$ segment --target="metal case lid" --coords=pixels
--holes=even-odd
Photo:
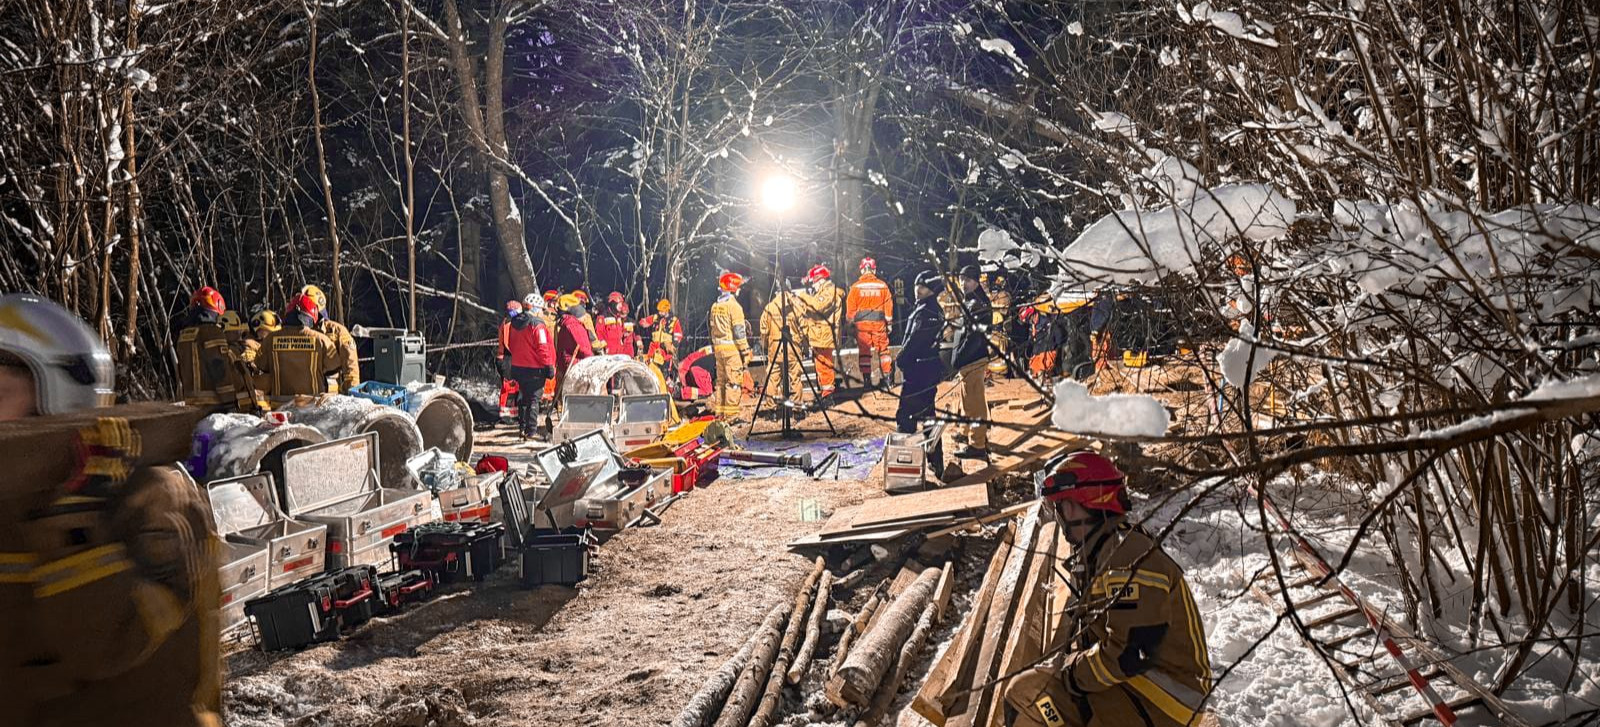
[[[615,478],[620,469],[619,456],[602,430],[593,430],[561,444],[546,448],[535,455],[533,466],[539,469],[552,486],[540,503],[540,507],[555,507],[582,497],[590,484],[602,482]]]
[[[622,409],[620,421],[632,423],[636,422],[655,423],[668,421],[670,408],[670,395],[662,394],[660,395],[646,395],[626,396],[622,397]]]
[[[213,481],[206,486],[206,494],[219,535],[225,536],[272,523],[277,519],[272,511],[260,501],[258,493],[252,492],[251,482],[263,482],[267,490],[271,490],[270,475],[259,474]]]
[[[563,421],[577,423],[610,424],[616,409],[616,398],[610,395],[570,395],[563,398],[564,408]]]
[[[378,462],[378,438],[376,432],[368,432],[357,436],[299,448],[286,453],[283,458],[285,509],[290,515],[314,511],[361,494],[380,490],[376,473]]]

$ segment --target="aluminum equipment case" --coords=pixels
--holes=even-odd
[[[327,534],[326,525],[289,519],[277,504],[277,490],[269,472],[243,476],[213,481],[207,485],[220,532],[228,542],[266,547],[269,557],[267,589],[275,589],[306,577],[322,573],[325,569]],[[227,508],[228,531],[223,531],[223,516],[218,507]]]
[[[425,524],[397,535],[390,547],[400,570],[420,569],[432,573],[439,583],[461,582],[469,579],[482,581],[502,563],[500,540],[506,529],[502,523],[462,522],[435,522]]]
[[[554,444],[560,444],[594,430],[606,430],[610,428],[616,415],[617,400],[615,396],[607,395],[572,395],[562,398],[563,406],[562,417],[553,427],[550,440]]]
[[[595,541],[588,529],[574,526],[561,527],[554,513],[582,494],[584,485],[598,467],[598,463],[579,463],[579,466],[568,467],[563,481],[544,487],[540,501],[530,505],[523,495],[520,482],[513,476],[501,481],[500,488],[507,539],[519,554],[519,581],[528,588],[549,584],[573,586],[587,578],[591,569],[591,554]],[[537,525],[541,517],[547,525],[541,528]]]
[[[246,622],[245,603],[269,591],[270,558],[267,544],[262,542],[243,542],[232,537],[239,531],[259,524],[264,515],[251,494],[238,484],[214,483],[204,490],[218,534],[224,537],[219,559],[221,625],[222,631],[228,631]]]
[[[497,496],[499,479],[505,475],[502,471],[480,474],[462,471],[463,466],[455,462],[454,455],[443,453],[436,447],[408,459],[406,465],[415,480],[415,487],[432,492],[438,501],[443,521],[498,522],[494,514],[494,500]],[[442,467],[445,461],[449,462],[448,468]]]
[[[612,438],[620,450],[627,451],[651,444],[659,440],[667,428],[670,415],[670,394],[622,396],[620,414],[612,429]]]
[[[925,425],[918,433],[889,433],[885,439],[883,461],[883,489],[890,494],[901,494],[925,490],[943,469],[943,462],[941,442],[944,424]]]
[[[420,490],[384,488],[377,479],[378,439],[375,433],[369,432],[358,436],[300,448],[285,454],[283,459],[285,504],[291,518],[327,525],[328,563],[329,569],[361,565],[386,566],[390,559],[388,545],[396,535],[418,525],[440,519],[431,493]]]
[[[373,616],[376,570],[370,565],[332,571],[307,578],[246,602],[243,608],[254,626],[259,646],[266,651],[301,648],[314,643],[336,640],[342,629],[354,628],[368,621]]]
[[[538,453],[532,465],[553,483],[562,481],[564,472],[578,463],[598,463],[598,469],[589,477],[584,496],[574,504],[575,526],[600,530],[623,530],[660,502],[672,495],[672,470],[651,470],[640,482],[623,482],[620,478],[623,462],[604,432],[596,430],[579,436],[568,442],[550,447]]]

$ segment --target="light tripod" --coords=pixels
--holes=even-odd
[[[827,426],[827,430],[798,428],[794,422],[795,396],[804,393],[791,391],[790,368],[793,363],[802,359],[798,343],[793,340],[788,323],[791,319],[790,309],[792,294],[786,290],[780,262],[780,253],[775,249],[773,263],[774,280],[773,285],[774,294],[778,296],[780,313],[778,351],[767,351],[767,363],[763,378],[758,390],[758,398],[746,436],[777,434],[783,439],[799,439],[803,433],[827,433],[837,436],[837,430],[823,405],[819,384],[815,379],[806,377],[802,371],[802,386],[809,385]],[[764,406],[769,401],[778,406],[779,425],[777,429],[760,432],[754,431]],[[777,401],[768,396],[767,388],[773,377],[774,366],[778,366],[777,375],[781,377],[780,386],[783,401]]]

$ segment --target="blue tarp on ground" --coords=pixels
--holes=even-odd
[[[838,479],[862,479],[867,477],[873,467],[882,457],[884,442],[883,436],[863,441],[770,441],[754,439],[740,442],[741,448],[748,451],[796,456],[810,454],[813,463],[819,463],[831,453],[838,453]],[[720,476],[735,479],[755,479],[788,476],[808,476],[805,471],[795,468],[757,465],[723,459],[720,468]],[[831,465],[827,471],[819,472],[819,476],[832,478],[836,475]]]

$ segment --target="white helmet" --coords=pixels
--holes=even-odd
[[[544,310],[546,307],[546,303],[543,297],[538,294],[529,294],[524,299],[524,306],[529,310]]]
[[[114,367],[109,353],[96,333],[77,316],[54,302],[29,294],[0,295],[0,352],[17,357],[30,369],[36,388],[36,407],[41,415],[51,415],[110,405],[114,399]]]

